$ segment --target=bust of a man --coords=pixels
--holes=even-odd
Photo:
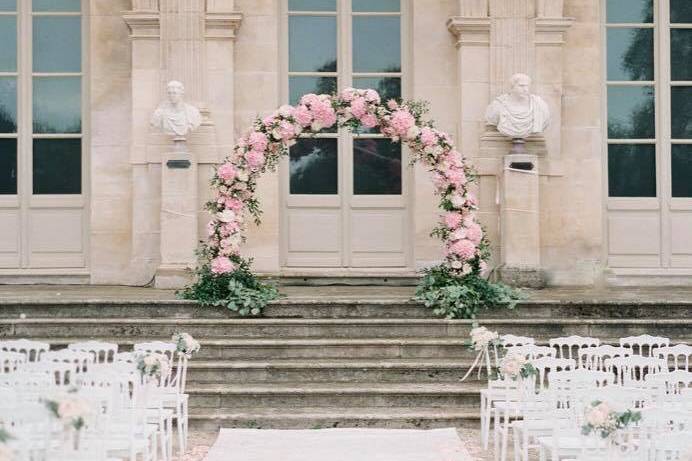
[[[166,134],[179,137],[184,137],[199,127],[202,121],[200,111],[195,107],[184,102],[183,98],[184,92],[184,87],[182,83],[174,80],[169,82],[167,86],[167,92],[168,98],[160,104],[152,116],[151,121],[151,125]]]
[[[540,134],[547,129],[550,119],[549,108],[542,98],[530,93],[531,79],[528,75],[519,73],[511,76],[511,91],[497,97],[488,107],[486,113],[487,123],[497,127],[498,131],[504,135],[514,139],[524,139],[533,134]]]

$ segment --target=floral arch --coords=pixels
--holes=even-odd
[[[459,281],[471,277],[479,280],[486,267],[490,248],[476,216],[477,200],[468,188],[474,179],[474,172],[466,160],[456,149],[449,135],[435,128],[433,122],[424,120],[428,104],[419,102],[382,101],[377,91],[348,88],[337,95],[305,94],[296,106],[285,105],[267,117],[255,121],[251,130],[241,137],[231,154],[217,169],[212,182],[216,197],[206,205],[213,218],[209,223],[207,240],[201,244],[199,266],[196,271],[197,281],[182,294],[186,297],[200,300],[203,304],[224,305],[243,314],[259,314],[263,306],[276,294],[255,279],[250,272],[250,260],[241,257],[240,249],[246,238],[245,234],[248,221],[252,219],[259,225],[261,210],[255,194],[258,179],[266,170],[274,171],[280,159],[301,135],[313,134],[336,125],[355,131],[362,127],[375,128],[394,141],[406,144],[412,153],[412,162],[422,162],[432,173],[436,194],[440,197],[441,221],[431,234],[442,240],[444,247],[444,263],[437,268],[438,281],[431,281],[439,286],[439,274],[444,272],[446,279],[455,278]],[[447,280],[444,285],[456,284]]]

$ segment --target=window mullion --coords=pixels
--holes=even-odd
[[[670,158],[671,152],[671,54],[670,29],[670,7],[668,1],[656,0],[658,17],[655,37],[658,41],[655,58],[656,59],[657,85],[656,91],[658,96],[656,117],[658,121],[657,147],[658,195],[661,205],[661,261],[662,267],[671,267],[671,247],[672,243],[671,236],[670,209],[671,183]]]
[[[19,23],[18,34],[19,51],[18,86],[18,110],[21,114],[18,118],[18,146],[17,150],[18,160],[18,191],[20,195],[21,230],[29,229],[29,209],[31,201],[31,194],[33,181],[32,168],[33,163],[32,154],[32,70],[32,51],[33,47],[32,30],[32,18],[31,13],[32,1],[18,2],[18,19]],[[30,244],[29,233],[22,231],[21,236],[21,259],[20,264],[22,268],[29,267]]]

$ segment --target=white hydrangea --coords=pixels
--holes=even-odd
[[[490,343],[499,339],[498,333],[489,330],[485,327],[479,327],[472,329],[470,335],[473,349],[477,350],[481,350],[486,348]]]

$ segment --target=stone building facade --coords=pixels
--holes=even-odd
[[[554,285],[686,284],[692,277],[692,124],[686,102],[692,101],[692,7],[682,0],[331,0],[0,0],[0,35],[5,43],[17,43],[0,51],[0,281],[145,285],[154,281],[160,286],[176,285],[182,268],[194,263],[194,243],[204,236],[207,219],[201,205],[212,195],[208,183],[214,169],[253,120],[310,91],[331,91],[349,86],[373,87],[388,96],[430,101],[430,116],[451,135],[477,168],[480,212],[494,249],[493,265],[504,278]],[[276,275],[404,277],[439,260],[441,247],[428,235],[439,217],[431,180],[424,168],[409,166],[405,151],[372,133],[326,132],[298,144],[276,173],[264,175],[259,188],[264,223],[251,229],[245,250],[258,272]],[[522,159],[507,157],[512,143],[485,123],[485,110],[491,99],[507,89],[509,77],[518,71],[533,77],[533,92],[547,100],[553,118],[546,135],[530,138]],[[185,83],[186,101],[200,108],[204,123],[184,143],[190,168],[171,168],[170,160],[181,159],[171,139],[149,127],[151,114],[163,98],[169,79]]]

